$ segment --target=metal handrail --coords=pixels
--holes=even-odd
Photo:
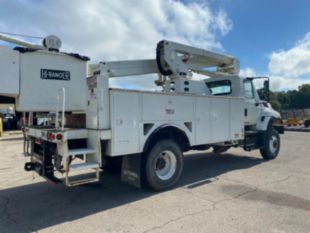
[[[62,107],[62,113],[61,126],[61,130],[64,130],[65,113],[65,102],[66,98],[65,97],[65,89],[66,88],[62,87],[58,89],[57,101],[56,116],[55,128],[58,129],[59,129],[59,102],[60,100],[59,91],[62,91],[62,102],[63,100]]]

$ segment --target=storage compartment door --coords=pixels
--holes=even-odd
[[[16,51],[6,47],[0,46],[0,95],[10,96],[14,97],[18,95],[19,93],[19,52]]]
[[[213,143],[220,142],[229,141],[230,139],[230,127],[229,123],[230,119],[230,108],[229,99],[223,98],[213,98],[215,97],[211,98],[211,110],[210,114],[211,132],[211,139]]]
[[[244,112],[244,100],[242,99],[231,99],[230,102],[230,114],[231,118],[230,127],[230,134],[231,140],[234,140],[243,139],[244,134],[243,136],[244,120],[245,119]]]
[[[111,114],[112,136],[112,155],[118,155],[135,153],[139,153],[139,136],[140,114],[141,110],[139,106],[139,94],[137,93],[123,92],[111,91]]]
[[[206,144],[210,142],[211,140],[211,134],[210,113],[210,99],[206,97],[197,97],[196,100],[196,132],[195,136],[196,136],[195,140],[195,144],[198,145]]]

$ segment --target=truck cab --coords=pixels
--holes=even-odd
[[[220,77],[216,77],[205,79],[204,81],[209,89],[210,93],[215,96],[224,96],[239,97],[243,97],[245,101],[244,116],[244,123],[247,128],[258,130],[264,130],[267,125],[262,125],[262,119],[266,117],[270,119],[272,118],[278,121],[281,121],[280,113],[273,109],[268,101],[269,91],[269,79],[266,77],[251,77],[229,76],[224,76]],[[264,79],[264,87],[261,91],[263,97],[260,97],[254,83],[254,79]],[[280,132],[282,130],[279,128]]]

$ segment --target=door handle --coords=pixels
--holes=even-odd
[[[246,107],[244,113],[244,116],[247,116],[248,115],[248,111]]]

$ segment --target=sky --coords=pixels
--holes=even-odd
[[[50,34],[58,35],[63,41],[62,51],[77,52],[91,57],[92,62],[116,60],[155,58],[155,50],[157,42],[163,39],[172,40],[210,50],[229,54],[239,59],[241,64],[241,76],[269,76],[271,81],[271,89],[275,91],[284,91],[296,88],[303,83],[310,83],[310,1],[306,0],[198,0],[194,1],[186,0],[116,0],[112,1],[96,0],[76,0],[72,1],[62,0],[0,0],[0,32],[11,32],[44,37]],[[154,88],[153,77],[138,78],[116,79],[111,82],[115,86],[125,86],[129,88]],[[32,38],[31,42],[41,42]]]

